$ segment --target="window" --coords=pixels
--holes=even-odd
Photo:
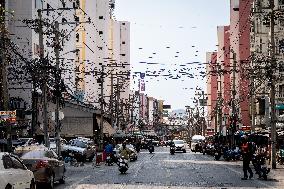
[[[99,19],[103,19],[103,16],[99,16]]]
[[[76,42],[79,42],[80,38],[80,37],[79,33],[76,33]]]
[[[99,31],[99,35],[102,35],[103,33],[103,31]]]
[[[284,19],[279,19],[279,25],[280,27],[284,27]]]
[[[262,50],[262,39],[260,38],[259,53],[260,52],[261,54]]]
[[[279,5],[284,5],[284,0],[279,0]]]
[[[35,8],[37,9],[41,9],[42,7],[42,0],[35,0]]]
[[[279,95],[280,97],[284,97],[284,85],[279,85]]]
[[[126,56],[126,54],[121,54],[121,56]]]
[[[122,25],[125,25],[125,23],[122,23]]]
[[[122,44],[125,44],[125,41],[122,41]]]

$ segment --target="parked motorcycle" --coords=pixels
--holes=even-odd
[[[175,148],[176,147],[172,146],[170,148],[170,154],[173,155],[175,154]]]
[[[148,149],[150,153],[150,154],[154,152],[154,146],[152,145],[151,144],[148,148]]]
[[[241,155],[240,150],[236,150],[228,149],[223,152],[223,156],[224,160],[228,161],[233,160],[239,160],[241,159]]]
[[[281,165],[283,165],[284,161],[284,149],[280,149],[278,153],[277,154],[277,162]]]
[[[118,168],[121,174],[125,174],[128,169],[127,159],[126,161],[125,157],[121,156],[123,157],[121,157],[118,159],[118,163],[116,164],[118,164]]]
[[[267,168],[266,162],[266,158],[262,155],[260,155],[254,154],[252,159],[252,163],[256,172],[257,175],[258,173],[259,178],[264,178],[262,179],[267,180],[267,175],[270,171],[270,168]]]
[[[221,146],[215,147],[214,157],[216,161],[217,159],[217,161],[220,160],[220,159],[222,155],[222,147]]]

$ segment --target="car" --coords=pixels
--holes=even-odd
[[[192,137],[191,144],[190,148],[192,152],[201,152],[202,150],[202,143],[205,139],[205,137],[200,135],[195,135]]]
[[[173,140],[167,140],[166,142],[166,146],[170,146],[170,145],[172,141]]]
[[[159,144],[160,142],[156,140],[153,140],[152,142],[154,146],[159,146]]]
[[[130,149],[132,152],[130,155],[130,161],[136,161],[138,158],[137,152],[132,144],[127,144],[126,147]],[[119,151],[122,146],[122,144],[117,144],[114,149],[114,154],[117,159],[119,155]]]
[[[96,148],[93,141],[91,139],[79,137],[81,138],[72,139],[68,145],[63,145],[62,151],[61,152],[64,157],[72,156],[78,161],[83,162],[87,160],[87,159],[91,162],[95,156]]]
[[[25,188],[34,189],[36,188],[36,184],[33,172],[27,169],[27,168],[17,156],[3,152],[0,155],[1,160],[0,161],[0,182],[1,188],[10,189],[21,189]]]
[[[31,145],[36,143],[35,139],[31,138],[19,138],[18,141],[21,141],[22,145],[25,146]]]
[[[44,147],[40,147],[35,150],[26,153],[20,158],[23,160],[23,164],[30,170],[34,173],[34,175],[36,183],[40,184],[44,184],[48,186],[49,188],[53,189],[54,187],[54,182],[59,181],[59,183],[64,183],[65,181],[65,175],[66,169],[61,157],[58,157],[56,153],[52,150],[48,148]]]
[[[161,140],[159,143],[159,146],[165,146],[166,145],[165,141]]]
[[[185,144],[183,140],[173,140],[173,142],[175,146],[175,151],[183,151],[183,153],[186,153],[186,148]]]
[[[56,142],[54,138],[50,138],[49,141],[50,139],[50,149],[51,149],[56,152],[57,152],[56,149]],[[60,140],[61,144],[61,151],[63,148],[63,146],[67,144],[67,141],[66,140],[61,138]]]

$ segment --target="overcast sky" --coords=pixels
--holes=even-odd
[[[216,50],[217,38],[217,25],[229,25],[229,0],[116,0],[115,16],[118,21],[129,21],[131,24],[131,41],[131,56],[132,72],[156,71],[155,75],[159,70],[162,75],[170,74],[182,78],[178,79],[171,79],[167,76],[154,77],[152,76],[145,77],[145,93],[152,97],[165,100],[165,104],[171,104],[173,109],[184,109],[184,105],[192,105],[192,98],[196,87],[200,87],[206,91],[206,79],[199,76],[201,71],[205,71],[205,65],[191,64],[184,63],[200,62],[202,63],[206,62],[206,52]],[[182,68],[188,72],[194,74],[194,78],[187,77],[177,72]],[[135,82],[131,88],[137,90],[138,82]],[[143,62],[160,63],[158,64],[146,64],[139,62]]]

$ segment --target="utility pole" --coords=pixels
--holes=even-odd
[[[46,67],[47,69],[46,61],[44,57],[44,53],[43,36],[43,31],[42,16],[42,12],[39,8],[38,11],[38,17],[39,21],[38,26],[39,39],[40,59],[40,63],[43,64],[44,69],[44,73],[43,77],[44,77],[43,81],[44,81],[42,90],[43,104],[43,119],[44,137],[44,142],[46,147],[49,147],[49,142],[48,129],[47,110],[47,82]]]
[[[231,52],[233,53],[233,81],[232,98],[232,103],[231,101],[232,109],[232,121],[233,121],[231,130],[232,132],[231,143],[233,146],[234,142],[234,134],[236,130],[237,116],[235,101],[236,99],[236,65],[237,63],[236,58],[236,54],[235,52]]]
[[[251,95],[251,131],[254,132],[255,132],[255,103],[254,88],[254,76],[252,76],[251,79],[251,86],[252,90]]]
[[[222,130],[223,132],[222,119],[222,104],[221,89],[221,81],[218,81],[218,89],[219,87],[218,94],[218,116],[219,132],[220,136],[222,132],[223,135]]]
[[[100,128],[99,141],[99,145],[102,150],[102,142],[101,142],[103,139],[103,127],[104,117],[103,119],[104,113],[104,90],[103,92],[104,88],[104,67],[106,66],[102,65],[101,81],[101,88],[100,93],[101,91],[100,97],[101,95],[100,102],[101,115],[100,120]]]
[[[272,169],[276,169],[276,119],[275,100],[275,92],[276,94],[275,88],[274,73],[273,75],[274,70],[271,70],[270,73],[270,80],[271,84],[270,93],[271,113],[271,147],[272,147],[271,151],[271,155]],[[275,54],[275,36],[274,30],[275,22],[274,18],[275,14],[274,7],[274,0],[270,0],[270,6],[271,10],[270,19],[270,47],[271,47],[270,51],[270,55],[271,63],[270,68],[274,67],[276,65]]]
[[[0,43],[0,55],[1,75],[1,79],[0,77],[1,83],[0,81],[1,87],[0,85],[1,92],[1,96],[0,98],[3,100],[1,105],[4,111],[8,111],[9,109],[9,98],[8,94],[7,77],[7,67],[6,69],[7,63],[6,57],[7,55],[6,45],[7,37],[7,33],[5,25],[5,7],[2,7],[1,5],[3,4],[0,4],[0,29],[1,34]],[[8,122],[4,122],[5,127],[6,125],[7,131],[7,143],[8,151],[11,152],[12,152],[12,127],[10,123]]]
[[[110,102],[110,106],[111,120],[111,126],[113,129],[113,121],[114,123],[113,116],[114,116],[113,105],[114,101],[113,103],[113,94],[114,96],[113,89],[113,74],[111,71],[111,87]]]
[[[205,138],[206,132],[206,128],[205,119],[204,115],[205,117],[205,95],[203,90],[202,92],[202,107],[203,105],[202,114],[202,129],[203,133],[202,133]]]
[[[192,127],[190,126],[191,114],[191,110],[190,106],[184,106],[186,107],[186,111],[188,114],[188,120],[187,124],[188,130],[188,136],[191,140],[192,136]]]
[[[116,98],[117,96],[116,103],[116,125],[118,130],[121,130],[119,120],[119,106],[120,102],[119,104],[120,96],[120,89],[119,82],[119,78],[117,75],[117,91],[116,91],[117,93]]]
[[[54,48],[56,60],[55,81],[55,88],[56,100],[55,119],[55,124],[56,122],[55,131],[56,149],[58,156],[61,156],[61,150],[60,133],[60,126],[59,113],[60,95],[60,71],[59,64],[60,66],[59,57],[59,49],[60,51],[59,38],[60,33],[59,30],[59,24],[56,20],[54,30],[55,37]]]

